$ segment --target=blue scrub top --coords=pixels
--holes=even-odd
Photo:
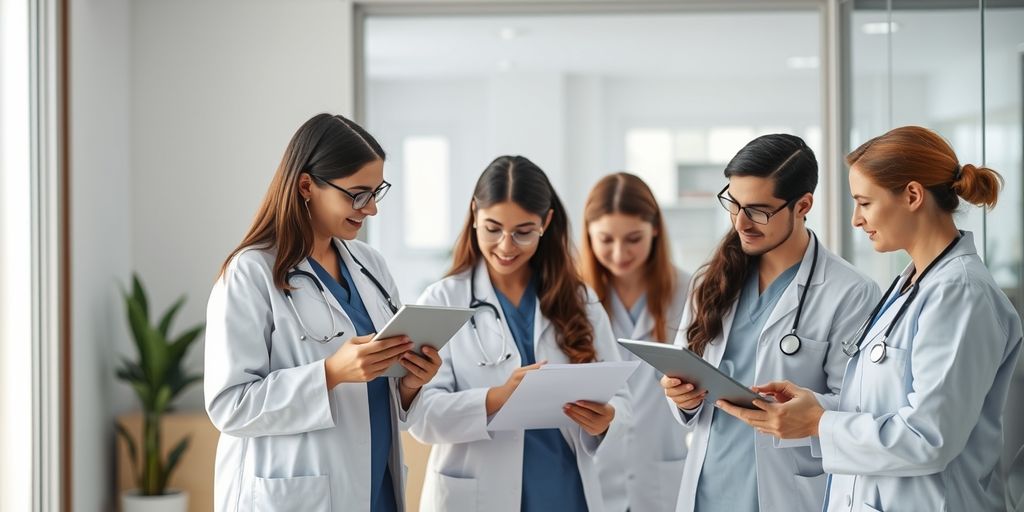
[[[392,444],[392,433],[393,427],[390,409],[390,395],[387,377],[379,377],[367,383],[371,436],[371,512],[397,512],[397,506],[389,463]],[[338,282],[318,263],[311,258],[307,259],[317,275],[340,304],[353,323],[358,336],[374,333],[376,330],[349,271],[335,245],[335,251],[341,271],[344,284]]]
[[[734,512],[759,512],[754,444],[755,431],[744,423],[715,407],[713,414],[705,459],[698,482],[694,511],[707,512],[725,511]],[[785,290],[795,277],[799,267],[799,262],[782,273],[759,295],[758,272],[754,270],[745,283],[740,295],[725,351],[718,367],[741,383],[752,386],[755,377],[757,344],[766,322]]]
[[[535,512],[555,510],[562,511],[588,511],[575,454],[566,442],[559,429],[536,429],[525,431],[523,461],[521,512]],[[520,354],[523,367],[536,363],[534,348],[534,323],[537,304],[536,278],[532,278],[523,294],[517,309],[504,294],[495,289],[497,297]]]

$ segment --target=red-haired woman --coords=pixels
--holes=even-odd
[[[877,252],[903,251],[912,259],[864,322],[863,330],[843,347],[853,359],[849,361],[838,406],[826,411],[809,391],[788,382],[774,382],[754,388],[774,396],[779,404],[761,404],[762,411],[741,411],[723,403],[726,408],[762,432],[783,438],[819,436],[823,466],[831,475],[826,498],[826,510],[890,511],[907,510],[1005,511],[1000,457],[1003,451],[1003,409],[1021,345],[1022,330],[1020,318],[979,257],[972,233],[958,230],[953,217],[962,199],[974,205],[995,206],[1000,185],[1000,175],[987,168],[960,164],[950,145],[933,131],[908,125],[867,141],[848,156],[850,189],[856,204],[852,224],[866,232]]]
[[[419,299],[419,303],[475,308],[475,316],[441,351],[443,362],[438,377],[422,391],[420,415],[409,430],[420,441],[433,444],[421,502],[422,511],[452,512],[486,510],[491,512],[605,510],[595,457],[605,444],[618,442],[630,423],[629,393],[625,386],[609,403],[579,402],[565,405],[564,413],[576,423],[572,428],[490,432],[487,428],[487,418],[501,409],[526,373],[546,364],[620,360],[606,313],[580,278],[573,261],[567,214],[543,170],[522,156],[502,156],[493,161],[478,179],[462,231],[454,248],[452,268],[446,278],[430,286]]]
[[[603,177],[592,189],[585,204],[581,254],[582,275],[604,305],[617,338],[671,342],[676,336],[685,305],[690,275],[672,265],[667,232],[661,210],[651,190],[643,180],[632,174],[621,172]],[[686,431],[666,408],[658,373],[651,365],[642,364],[629,380],[634,421],[634,426],[623,443],[605,449],[598,459],[607,510],[641,512],[669,510],[675,505],[687,449],[685,439]],[[621,351],[624,359],[637,359],[631,352]]]

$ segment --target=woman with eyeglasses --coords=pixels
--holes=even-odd
[[[655,196],[643,180],[632,174],[622,172],[605,176],[593,187],[585,203],[580,270],[609,315],[616,338],[670,342],[676,337],[684,307],[690,275],[672,265],[666,225]],[[643,363],[629,379],[634,423],[623,443],[608,446],[598,459],[607,509],[619,512],[656,512],[671,509],[675,505],[686,452],[685,431],[666,406],[659,383],[660,374],[650,365]],[[636,356],[624,348],[621,352],[623,359],[636,360]]]
[[[617,442],[630,424],[629,393],[625,386],[609,403],[581,402],[566,404],[562,411],[576,424],[572,428],[490,432],[487,428],[488,418],[500,410],[527,373],[547,363],[581,363],[620,360],[608,319],[602,307],[580,278],[573,261],[567,213],[544,172],[531,161],[521,156],[500,156],[486,168],[476,184],[463,229],[455,245],[452,266],[446,278],[428,287],[418,301],[424,304],[469,307],[476,309],[474,316],[441,351],[443,363],[437,377],[422,390],[420,414],[409,430],[419,441],[432,444],[421,503],[422,511],[455,512],[484,510],[501,512],[584,511],[605,511],[595,458],[605,444]]]
[[[972,233],[957,229],[954,217],[962,199],[974,205],[994,207],[1002,180],[994,170],[961,163],[947,141],[931,130],[907,125],[870,140],[848,155],[850,191],[855,202],[852,225],[865,231],[877,252],[905,251],[911,261],[869,313],[858,317],[863,328],[843,342],[850,359],[839,401],[821,402],[797,382],[771,382],[754,389],[774,397],[776,403],[758,403],[759,410],[726,409],[761,432],[783,439],[816,436],[820,441],[823,468],[831,474],[825,504],[826,511],[971,510],[1004,511],[1003,411],[1021,347],[1022,330],[1020,317],[979,256]]]
[[[377,205],[391,186],[383,178],[384,151],[369,133],[345,117],[320,114],[305,122],[292,137],[249,232],[227,258],[211,293],[207,313],[204,389],[207,413],[221,434],[216,455],[214,493],[215,511],[266,511],[383,512],[404,510],[404,468],[398,433],[417,408],[422,386],[435,375],[441,363],[438,353],[427,346],[421,355],[410,351],[413,342],[401,336],[370,342],[398,309],[398,291],[381,255],[355,238],[367,217],[377,214]],[[400,379],[380,377],[392,365],[402,365],[409,373]]]
[[[847,358],[840,343],[855,334],[861,315],[867,313],[878,295],[877,285],[827,249],[805,224],[819,176],[814,154],[798,136],[773,133],[756,138],[740,150],[723,170],[728,183],[718,197],[730,216],[731,227],[709,262],[697,271],[677,341],[745,386],[769,380],[788,379],[813,390],[818,399],[827,402],[837,399]],[[661,381],[678,420],[694,432],[684,467],[676,511],[705,511],[754,512],[761,510],[820,511],[826,480],[813,438],[805,437],[783,443],[756,431],[704,400],[706,391],[678,378],[663,377]]]

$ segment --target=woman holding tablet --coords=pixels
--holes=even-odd
[[[644,181],[632,174],[620,172],[602,178],[591,191],[585,204],[581,257],[582,274],[608,313],[616,338],[669,342],[675,338],[683,311],[690,275],[672,265],[666,227],[655,197]],[[607,447],[598,458],[607,510],[618,512],[629,510],[633,512],[661,511],[672,508],[676,501],[686,452],[685,431],[665,406],[659,382],[660,374],[650,365],[642,364],[629,380],[634,423],[623,443]],[[624,359],[633,360],[638,358],[627,350],[619,349]]]
[[[421,392],[421,414],[409,430],[419,440],[432,445],[420,510],[452,512],[471,511],[601,511],[605,510],[594,456],[603,446],[624,435],[630,420],[629,392],[625,388],[608,403],[578,402],[566,405],[563,412],[578,425],[572,428],[490,432],[487,428],[488,418],[502,407],[526,373],[546,363],[579,363],[620,360],[609,322],[603,308],[578,276],[572,257],[566,212],[544,172],[522,156],[502,156],[493,161],[478,179],[462,231],[456,243],[452,267],[447,278],[426,288],[419,303],[475,308],[474,316],[441,351],[443,363],[437,377]]]
[[[823,467],[831,474],[825,503],[828,511],[970,510],[979,511],[1005,510],[1000,460],[1003,450],[1003,409],[1021,345],[1021,319],[978,255],[973,233],[958,230],[953,215],[962,200],[991,208],[996,203],[1001,178],[993,170],[960,163],[950,145],[934,131],[907,125],[870,140],[848,155],[850,189],[856,203],[851,223],[866,232],[877,252],[904,251],[912,260],[863,322],[863,329],[843,345],[850,359],[839,403],[819,402],[808,390],[789,382],[772,382],[754,389],[774,396],[779,404],[758,403],[763,410],[740,411],[724,403],[723,407],[762,432],[781,438],[819,436]]]
[[[377,205],[390,186],[383,178],[384,152],[371,135],[345,117],[320,114],[303,123],[291,140],[249,232],[227,258],[212,291],[208,304],[204,387],[207,413],[221,434],[216,455],[214,498],[216,511],[398,511],[404,509],[404,474],[398,432],[415,408],[420,389],[440,367],[439,355],[428,347],[422,356],[409,351],[412,344],[405,336],[369,342],[398,308],[398,293],[384,260],[374,249],[354,239],[366,218],[377,213]],[[386,369],[397,362],[410,373],[399,380],[379,377]]]

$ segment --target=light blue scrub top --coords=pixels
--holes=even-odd
[[[575,455],[558,429],[536,429],[525,431],[523,461],[521,512],[559,511],[588,511]],[[532,278],[523,294],[517,309],[504,294],[495,289],[497,297],[520,354],[523,367],[536,363],[533,341],[535,313],[537,305],[536,279]]]
[[[379,377],[367,383],[371,437],[371,512],[398,512],[391,473],[389,466],[393,426],[390,409],[390,395],[387,377]],[[317,275],[342,307],[353,323],[358,337],[376,332],[376,330],[346,265],[335,247],[339,265],[345,284],[338,283],[318,262],[311,258],[307,259]]]
[[[713,414],[705,459],[697,487],[694,511],[703,512],[755,512],[759,511],[754,444],[755,431],[746,424],[715,407]],[[754,385],[757,344],[766,322],[784,292],[796,275],[799,268],[799,263],[782,272],[759,296],[757,270],[753,271],[746,281],[740,295],[725,350],[719,368],[744,385]]]

